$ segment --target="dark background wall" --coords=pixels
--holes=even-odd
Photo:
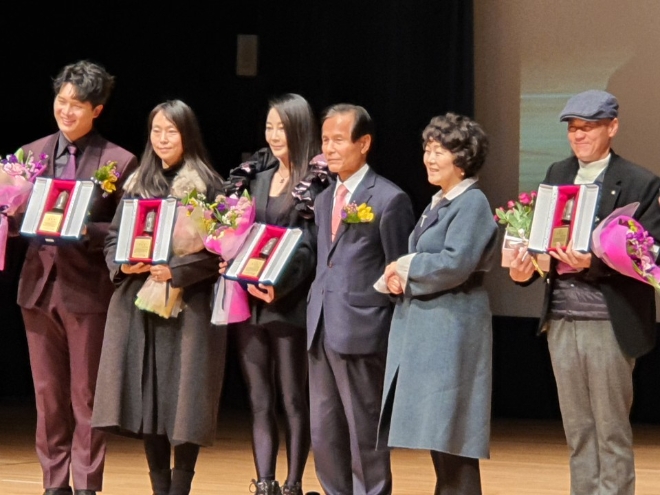
[[[264,146],[263,130],[268,98],[292,91],[305,96],[319,116],[330,103],[347,102],[361,104],[370,112],[376,124],[376,139],[369,163],[408,192],[419,215],[434,191],[427,183],[421,159],[420,133],[431,117],[448,111],[474,115],[473,3],[462,0],[425,1],[369,0],[341,2],[243,0],[201,6],[198,2],[182,2],[173,8],[161,3],[146,7],[135,2],[130,8],[117,2],[71,2],[45,8],[29,2],[12,6],[11,18],[29,20],[29,29],[4,38],[0,59],[5,72],[0,87],[5,118],[0,119],[0,155],[6,155],[21,145],[57,130],[52,114],[51,80],[63,65],[85,57],[102,64],[117,78],[116,90],[96,125],[107,138],[140,155],[146,139],[146,118],[151,108],[165,99],[182,98],[196,111],[215,167],[224,175],[241,161],[241,154]],[[493,415],[504,417],[558,418],[556,393],[544,339],[535,336],[536,318],[494,317],[495,342]],[[25,335],[19,311],[13,301],[25,247],[21,238],[10,240],[7,269],[0,274],[0,398],[29,398],[33,395]],[[258,76],[250,78],[236,76],[237,34],[257,34],[259,41]],[[645,392],[659,373],[651,364],[640,374],[634,417],[642,421],[658,421],[655,394]],[[222,407],[246,407],[243,385],[230,345]],[[2,7],[0,14],[9,19],[8,7]]]

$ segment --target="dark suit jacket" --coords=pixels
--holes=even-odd
[[[365,203],[371,207],[376,217],[371,223],[346,224],[342,222],[332,243],[331,239],[331,223],[333,204],[334,184],[317,196],[315,205],[316,223],[318,228],[316,276],[309,293],[307,313],[308,345],[309,349],[319,328],[320,318],[324,317],[325,341],[336,352],[350,354],[368,354],[386,351],[393,306],[390,296],[377,292],[372,286],[384,272],[385,266],[407,252],[408,238],[415,224],[414,215],[410,198],[397,186],[370,169],[358,186],[350,200],[358,204]]]
[[[654,347],[656,338],[656,324],[655,292],[651,286],[621,274],[610,268],[596,256],[592,256],[591,266],[585,274],[586,279],[596,284],[604,295],[617,341],[625,353],[635,358],[647,353]],[[606,217],[615,209],[634,202],[640,202],[635,217],[655,240],[660,240],[660,207],[658,200],[660,189],[660,179],[648,170],[624,159],[612,152],[611,160],[605,172],[596,219],[596,224]],[[579,166],[577,159],[572,157],[562,161],[554,163],[547,172],[544,183],[553,185],[570,184],[574,182]],[[540,325],[541,330],[547,319],[551,295],[556,277],[556,271],[553,266],[547,278],[544,305]]]
[[[111,160],[117,162],[117,168],[121,175],[115,192],[104,198],[99,190],[94,197],[87,225],[87,232],[79,242],[73,242],[60,246],[42,245],[37,238],[30,241],[21,275],[18,290],[18,304],[25,308],[32,308],[37,304],[52,270],[56,270],[56,276],[62,290],[71,295],[65,299],[66,309],[75,313],[106,313],[113,290],[103,253],[104,242],[109,226],[121,197],[121,183],[137,166],[137,160],[134,155],[93,132],[87,146],[77,162],[76,179],[91,179],[96,170]],[[48,154],[48,165],[44,176],[53,176],[55,152],[60,133],[58,132],[23,146],[24,151],[30,150],[37,156],[42,153]]]
[[[303,232],[303,237],[294,254],[275,285],[275,299],[270,305],[250,296],[251,314],[251,324],[263,324],[274,321],[286,322],[301,328],[305,328],[306,320],[306,299],[309,288],[314,275],[316,239],[316,227],[313,220],[302,218],[297,209],[293,208],[280,214],[276,225],[289,228],[300,228]],[[256,174],[255,178],[250,183],[249,189],[253,198],[256,210],[255,221],[265,223],[266,219],[266,211],[271,182],[276,169],[272,168]]]

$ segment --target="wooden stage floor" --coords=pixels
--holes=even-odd
[[[561,423],[553,421],[495,420],[493,424],[491,459],[481,463],[484,495],[565,495],[569,493],[568,458]],[[202,449],[198,462],[192,493],[196,495],[249,494],[248,486],[254,474],[247,419],[243,411],[223,411],[220,416],[216,443],[213,447]],[[42,495],[41,474],[34,449],[34,428],[35,416],[32,404],[0,402],[0,495]],[[146,462],[140,441],[110,435],[108,444],[103,495],[147,495],[151,493],[148,479]],[[392,456],[395,495],[433,494],[434,476],[429,454],[422,451],[394,450]],[[637,480],[637,495],[660,495],[660,425],[635,425]],[[315,476],[313,457],[311,453],[303,482],[304,491],[321,490]],[[285,453],[282,444],[278,472],[279,480],[285,477]]]

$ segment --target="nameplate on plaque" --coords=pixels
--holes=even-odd
[[[46,212],[43,216],[42,220],[39,226],[39,231],[50,233],[59,234],[62,223],[63,217],[63,213],[59,212]]]
[[[552,230],[552,234],[549,248],[550,247],[556,247],[558,243],[562,247],[566,247],[568,243],[569,237],[569,225],[565,225],[556,227]]]
[[[151,257],[152,239],[151,237],[137,237],[134,241],[131,256],[133,258],[143,259],[147,259]]]
[[[264,267],[267,259],[256,258],[252,258],[247,261],[245,266],[241,272],[241,276],[246,277],[252,277],[257,278],[260,274]]]

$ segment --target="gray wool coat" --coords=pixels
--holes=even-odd
[[[140,436],[145,433],[166,435],[173,445],[188,442],[204,446],[213,445],[225,365],[226,343],[226,326],[214,326],[210,324],[213,286],[218,277],[218,257],[206,251],[180,256],[172,256],[168,264],[172,273],[171,286],[183,288],[183,300],[186,306],[176,318],[165,319],[153,313],[142,311],[135,306],[134,301],[148,274],[124,275],[114,260],[122,209],[120,205],[110,227],[105,247],[106,261],[116,288],[109,306],[97,383],[92,422],[93,427],[128,436]]]
[[[443,199],[434,209],[428,207],[410,237],[409,251],[416,254],[412,260],[404,294],[397,301],[390,330],[382,406],[379,427],[379,446],[432,450],[473,458],[489,458],[492,367],[492,323],[488,295],[482,285],[483,273],[490,269],[496,249],[497,228],[488,202],[481,190],[473,186],[452,200]]]

